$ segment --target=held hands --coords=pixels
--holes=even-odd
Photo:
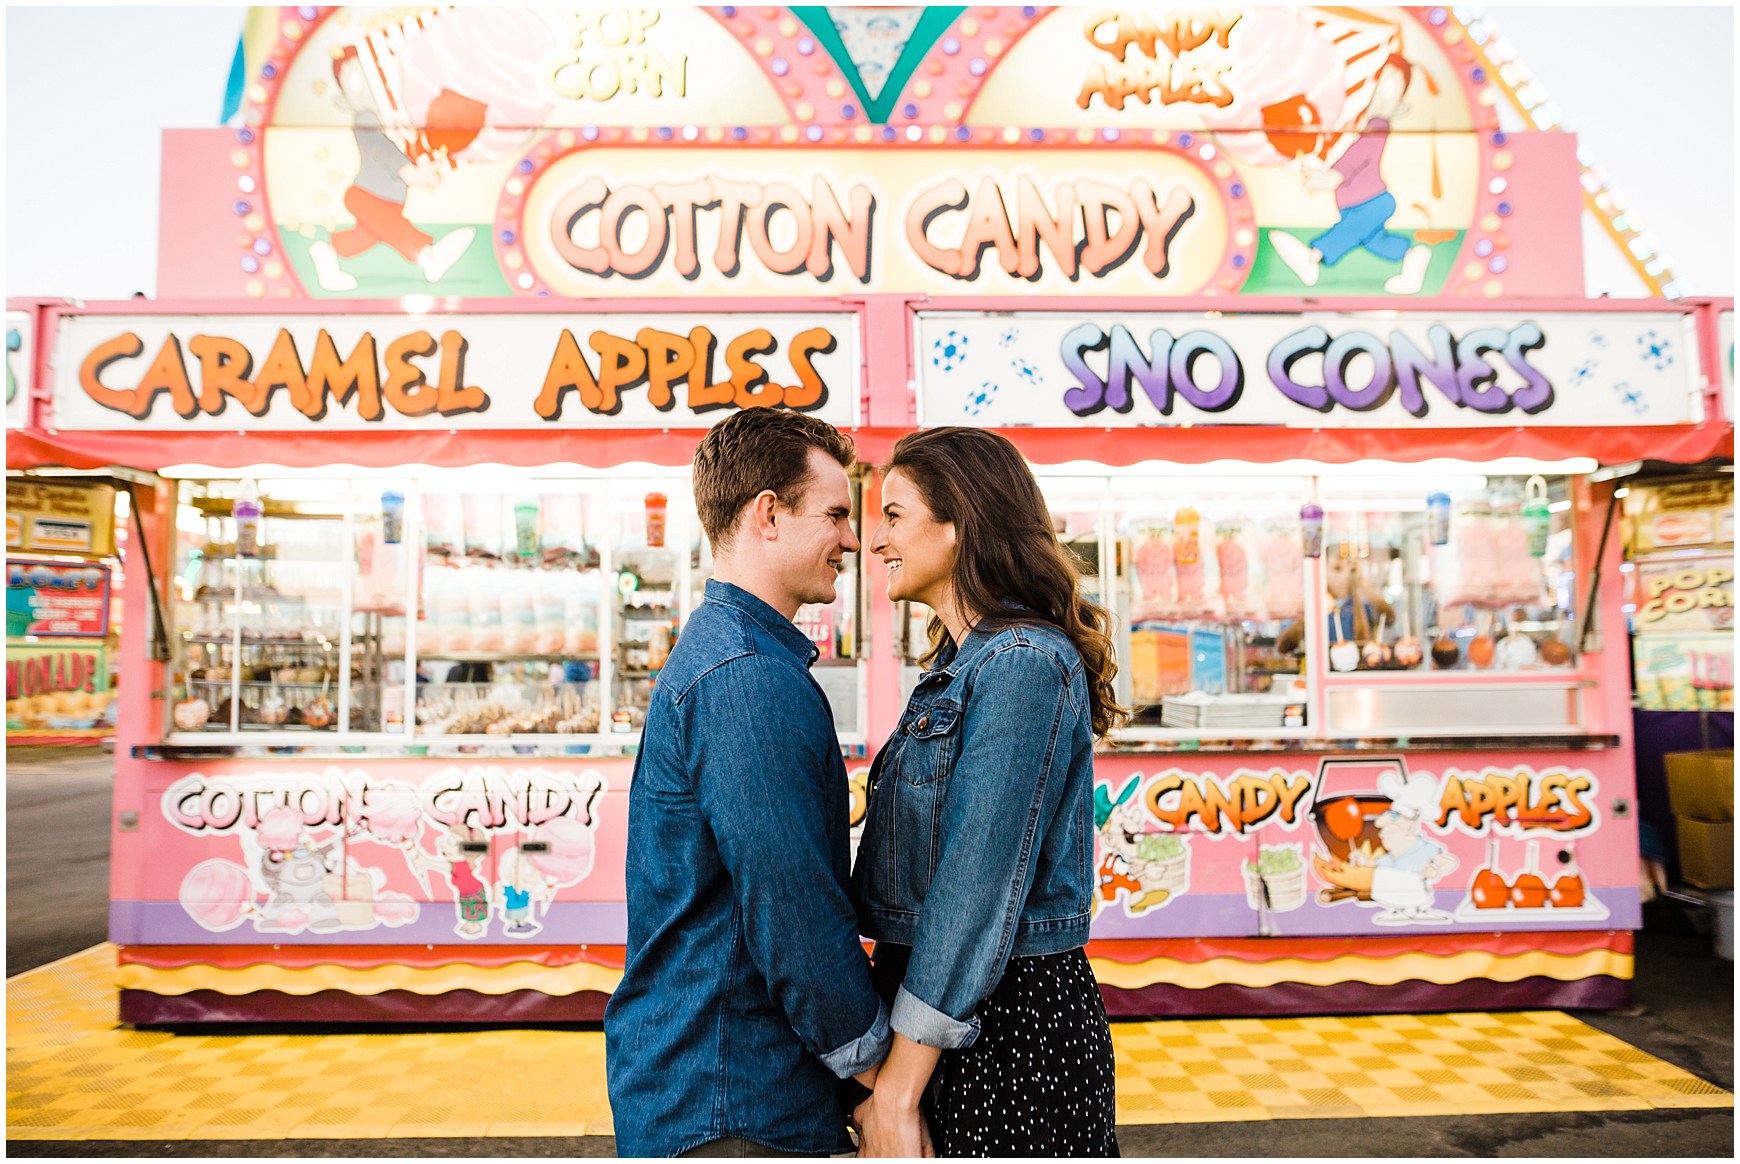
[[[853,1123],[859,1130],[858,1157],[863,1158],[935,1158],[935,1151],[927,1124],[916,1103],[904,1105],[873,1092],[853,1113]]]

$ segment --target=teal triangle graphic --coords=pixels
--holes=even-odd
[[[873,95],[858,64],[848,51],[830,9],[822,6],[794,6],[790,10],[806,27],[837,64],[859,100],[869,120],[875,123],[885,123],[912,75],[931,47],[965,9],[964,5],[925,7],[910,31],[904,47],[891,67],[869,70],[880,75],[880,83]]]
[[[923,6],[877,8],[830,6],[827,11],[872,100],[879,99],[887,88],[900,57],[924,12]]]

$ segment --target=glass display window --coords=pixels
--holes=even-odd
[[[1192,731],[1223,729],[1260,733],[1296,732],[1304,726],[1304,698],[1298,658],[1279,645],[1287,629],[1301,626],[1305,608],[1301,507],[1309,495],[1306,479],[1292,476],[1130,476],[1110,477],[1108,525],[1114,536],[1110,555],[1121,661],[1118,692],[1133,716],[1128,734],[1142,735],[1148,729]]]
[[[352,481],[248,480],[178,483],[175,572],[172,728],[182,733],[384,732],[395,718],[386,650],[389,636],[404,649],[403,594],[364,592],[360,583],[392,576],[394,571],[360,524]]]
[[[515,489],[487,492],[432,487],[421,493],[424,555],[420,593],[422,616],[418,626],[416,715],[418,736],[584,735],[599,732],[599,625],[605,584],[596,547],[588,537],[591,497],[547,482],[528,480]]]
[[[713,564],[685,472],[478,475],[438,471],[422,478],[180,481],[175,686],[168,732],[210,743],[291,744],[310,730],[377,744],[416,743],[469,753],[498,744],[529,752],[544,740],[564,751],[635,747],[658,678],[691,613],[702,601]],[[864,699],[858,630],[863,620],[858,554],[847,555],[834,602],[802,607],[795,621],[819,648],[814,676],[830,700],[841,737],[863,735]]]
[[[1432,478],[1324,479],[1321,485],[1326,524],[1323,563],[1328,661],[1332,672],[1460,673],[1481,672],[1528,674],[1563,672],[1575,665],[1575,595],[1568,478],[1465,474]]]
[[[595,498],[607,536],[604,583],[612,595],[610,624],[607,628],[610,717],[606,730],[616,734],[637,733],[643,726],[654,683],[695,600],[691,577],[694,566],[689,533],[694,517],[687,489],[667,479],[621,479]],[[672,493],[683,494],[673,509]]]

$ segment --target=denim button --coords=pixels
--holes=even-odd
[[[915,725],[915,730],[922,731],[928,727],[929,721],[928,714],[919,719]]]

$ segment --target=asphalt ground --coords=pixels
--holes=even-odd
[[[1734,1158],[1734,1115],[1730,1109],[1305,1120],[1127,1126],[1118,1129],[1122,1153],[1134,1157],[1383,1157]],[[7,977],[106,941],[108,882],[108,821],[112,799],[113,758],[95,749],[17,749],[7,752]],[[1734,965],[1715,956],[1700,914],[1676,901],[1661,901],[1645,907],[1645,930],[1638,934],[1633,1006],[1626,1011],[1572,1011],[1578,1019],[1726,1089],[1733,1091]],[[307,1158],[508,1158],[613,1157],[616,1149],[611,1137],[544,1137],[257,1141],[7,1141],[9,1157]]]

